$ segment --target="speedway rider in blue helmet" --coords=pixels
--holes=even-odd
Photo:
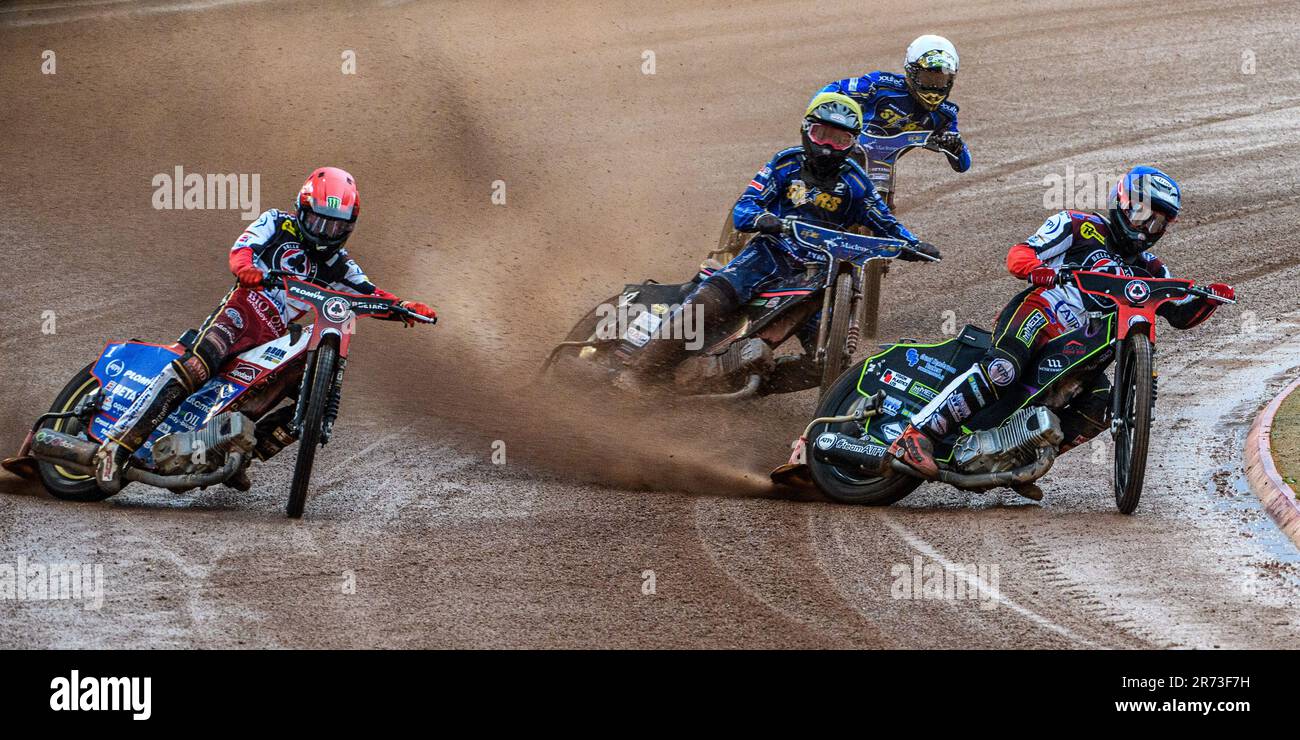
[[[1019,379],[1037,365],[1041,349],[1054,338],[1084,326],[1091,311],[1107,311],[1113,307],[1081,292],[1073,283],[1060,284],[1060,267],[1079,264],[1083,269],[1157,278],[1171,278],[1170,270],[1150,251],[1181,211],[1181,190],[1173,178],[1153,167],[1137,166],[1127,173],[1113,188],[1107,215],[1066,210],[1051,216],[1033,236],[1011,248],[1007,258],[1008,271],[1031,284],[1001,312],[994,333],[994,345],[971,368],[954,378],[932,401],[914,415],[905,431],[892,443],[887,456],[899,459],[927,478],[936,478],[939,471],[933,457],[933,442],[960,428],[963,422],[1019,386]],[[1103,369],[1087,382],[1081,394],[1059,414],[1064,435],[1061,453],[1086,441],[1104,429],[1111,389]],[[1219,303],[1211,298],[1189,296],[1181,300],[1164,304],[1157,310],[1173,327],[1186,330],[1207,320]],[[1214,294],[1229,300],[1236,296],[1231,286],[1215,283],[1206,287]]]
[[[958,130],[957,118],[958,106],[948,100],[959,68],[959,59],[956,49],[948,39],[935,35],[923,35],[912,42],[907,48],[903,75],[881,71],[871,72],[859,77],[843,79],[826,85],[820,92],[837,92],[848,96],[860,105],[864,114],[864,131],[887,136],[912,131],[934,131],[929,143],[947,155],[952,169],[959,173],[967,171],[971,165],[971,156]]]

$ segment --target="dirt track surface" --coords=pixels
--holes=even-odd
[[[203,317],[230,284],[224,254],[244,223],[235,210],[153,210],[151,178],[160,172],[261,173],[261,207],[285,207],[312,165],[335,163],[358,175],[366,209],[351,247],[381,286],[434,303],[444,319],[433,331],[363,325],[354,346],[336,439],[318,457],[314,494],[302,522],[282,518],[292,457],[261,467],[247,495],[220,488],[185,496],[135,487],[101,505],[68,505],[6,475],[0,487],[0,561],[91,562],[105,565],[105,604],[0,601],[0,645],[127,647],[707,646],[794,647],[1292,647],[1300,637],[1298,559],[1240,481],[1242,437],[1254,412],[1300,365],[1300,263],[1291,236],[1300,217],[1299,2],[1188,0],[1172,13],[1127,2],[974,2],[938,13],[931,3],[898,2],[867,20],[859,3],[610,4],[357,2],[353,4],[220,2],[34,2],[0,6],[0,185],[7,288],[0,295],[0,441],[12,448],[70,375],[111,339],[169,340]],[[882,329],[886,336],[939,337],[945,319],[986,324],[1018,286],[1003,270],[1003,253],[1045,219],[1045,176],[1119,172],[1139,160],[1165,166],[1181,180],[1188,204],[1160,251],[1181,275],[1233,283],[1243,303],[1187,334],[1161,328],[1159,422],[1142,505],[1132,518],[1116,514],[1109,490],[1109,447],[1082,448],[1059,461],[1037,506],[1006,492],[975,495],[929,485],[891,509],[841,507],[810,497],[779,497],[764,482],[815,403],[809,393],[722,409],[598,410],[578,399],[542,395],[529,378],[548,347],[587,308],[631,279],[683,279],[713,242],[724,213],[757,167],[796,138],[801,104],[826,81],[876,68],[896,69],[907,41],[932,30],[953,38],[965,62],[955,95],[976,165],[962,176],[924,152],[903,162],[901,218],[946,251],[943,265],[894,269]],[[894,598],[898,569],[920,563],[998,566],[998,596],[984,601]],[[356,51],[357,75],[339,74],[343,50]],[[57,74],[40,74],[45,49],[57,53]],[[492,205],[494,180],[506,181],[507,204]],[[41,333],[45,310],[57,312],[57,333]],[[492,464],[493,441],[506,443],[507,464]],[[655,52],[655,75],[642,74],[643,51]]]

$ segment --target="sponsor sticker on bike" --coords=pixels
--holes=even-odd
[[[881,376],[881,381],[887,385],[900,390],[906,391],[912,382],[912,378],[888,368]]]
[[[888,414],[897,416],[903,411],[903,401],[892,396],[886,395],[882,403],[882,409]]]
[[[230,378],[248,384],[253,382],[257,377],[259,373],[259,369],[253,365],[247,364],[241,362],[229,371],[226,375]]]
[[[662,317],[649,312],[641,312],[633,319],[625,332],[623,339],[638,347],[644,347],[649,342],[662,323]]]
[[[1125,295],[1133,304],[1144,304],[1151,294],[1150,286],[1145,281],[1139,280],[1134,280],[1127,283],[1124,290]]]
[[[938,380],[942,380],[949,375],[956,374],[957,370],[953,365],[911,347],[906,353],[906,358],[910,367],[914,367],[920,372]]]
[[[914,381],[908,390],[908,394],[918,398],[926,402],[933,400],[937,394],[936,390],[927,386],[919,381]]]

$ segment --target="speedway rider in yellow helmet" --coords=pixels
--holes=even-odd
[[[825,255],[802,247],[784,232],[784,220],[791,217],[842,231],[861,224],[878,236],[903,240],[929,256],[940,257],[937,248],[920,241],[893,217],[861,166],[847,156],[862,130],[862,109],[852,98],[836,92],[819,93],[808,105],[801,126],[802,145],[780,151],[754,176],[733,208],[733,222],[739,232],[759,232],[733,260],[702,283],[682,307],[702,306],[706,325],[724,319],[766,287],[776,285],[805,270],[807,263],[825,262]],[[684,351],[684,339],[656,338],[634,357],[633,364],[647,376],[678,361]],[[810,356],[816,342],[814,321],[798,334]],[[905,253],[903,259],[924,259]]]

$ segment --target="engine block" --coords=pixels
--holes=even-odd
[[[252,451],[256,443],[255,426],[246,415],[236,412],[227,412],[217,416],[204,428],[189,432],[170,433],[157,440],[152,448],[155,470],[164,475],[190,474],[215,469],[224,463],[226,456],[234,450],[247,454]]]
[[[960,471],[966,473],[1001,472],[1014,469],[1028,463],[1034,459],[1039,448],[1049,445],[1053,447],[1059,446],[1063,439],[1059,419],[1049,408],[1039,406],[1019,410],[1000,426],[994,429],[978,431],[960,438],[954,446],[953,462]]]

